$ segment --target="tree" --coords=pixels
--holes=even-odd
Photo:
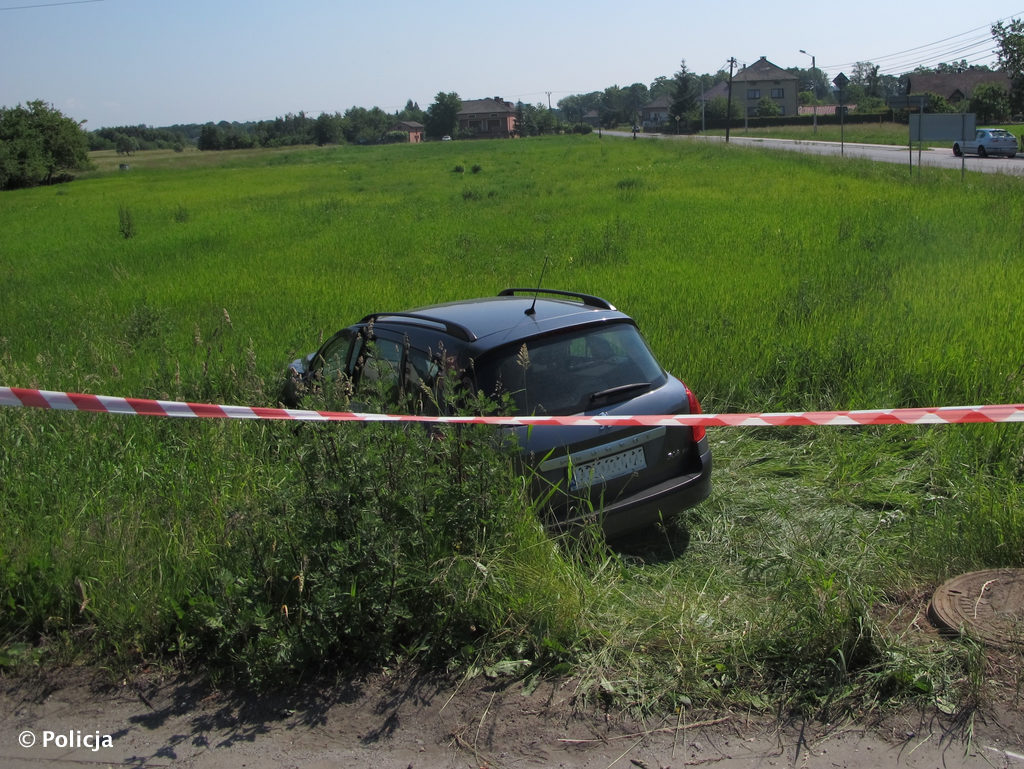
[[[722,120],[726,118],[730,106],[727,97],[723,96],[716,96],[706,102],[705,109],[705,118],[708,120]],[[733,102],[731,106],[731,119],[739,119],[742,117],[742,110],[738,103]]]
[[[800,89],[799,94],[801,104],[825,103],[831,97],[831,84],[827,73],[818,67],[808,68],[792,67],[785,70],[795,75],[798,79]]]
[[[116,152],[120,155],[130,155],[139,149],[139,142],[135,137],[124,134],[118,134],[116,141]]]
[[[566,116],[568,120],[577,124],[582,123],[585,115],[591,111],[600,109],[603,96],[603,92],[596,91],[586,94],[578,94],[565,97],[557,102],[557,106]]]
[[[303,110],[296,114],[288,113],[283,117],[278,117],[271,121],[261,121],[254,126],[243,124],[225,124],[221,126],[222,130],[252,131],[257,142],[263,147],[293,146],[313,143],[317,142],[316,131],[316,120],[306,116]]]
[[[551,110],[541,103],[534,105],[518,101],[517,108],[517,118],[518,130],[522,136],[533,136],[554,132],[555,120]]]
[[[395,119],[386,113],[378,107],[368,109],[360,107],[351,107],[344,115],[341,122],[341,129],[346,141],[353,144],[376,144],[382,142],[388,132],[394,128]]]
[[[616,84],[605,89],[600,106],[601,124],[606,127],[611,127],[618,124],[628,123],[632,126],[633,118],[633,101],[630,90],[621,88]]]
[[[651,101],[650,93],[648,87],[642,83],[634,83],[626,89],[629,100],[629,110],[630,114],[628,122],[632,125],[638,124],[640,112],[643,106]]]
[[[325,113],[321,113],[318,117],[315,122],[313,131],[315,143],[319,146],[323,146],[327,144],[337,144],[341,142],[342,136],[342,126],[343,120],[342,116],[337,113],[331,114]]]
[[[991,30],[997,46],[997,60],[1001,69],[1010,77],[1012,84],[1010,95],[1012,111],[1017,112],[1024,111],[1024,22],[1018,19],[1013,19],[1007,24],[998,22],[992,26]]]
[[[671,98],[674,91],[674,82],[665,76],[659,76],[650,84],[649,91],[649,98],[652,102],[663,96]]]
[[[11,189],[53,183],[67,179],[67,172],[89,167],[88,153],[89,136],[82,128],[82,124],[66,116],[40,99],[12,108],[0,108],[0,189]]]
[[[427,114],[421,109],[417,103],[409,99],[402,111],[397,114],[397,118],[399,121],[423,123]]]
[[[458,114],[462,107],[462,103],[458,93],[454,92],[440,92],[436,95],[434,103],[428,108],[425,118],[425,127],[427,135],[434,138],[439,138],[445,135],[453,135],[457,132],[458,122]]]
[[[866,96],[857,101],[857,114],[885,114],[888,110],[887,104],[884,98],[870,96]]]
[[[862,90],[863,96],[872,97],[880,97],[884,95],[882,91],[881,80],[881,76],[879,73],[880,66],[868,61],[856,62],[853,69],[853,73],[850,79],[850,86],[859,86]]]
[[[674,121],[679,121],[685,118],[697,105],[699,99],[700,91],[698,78],[688,70],[684,59],[681,63],[680,69],[673,78],[674,88],[672,95],[672,102],[669,108],[669,117]]]
[[[244,130],[236,126],[231,126],[223,131],[221,138],[221,149],[228,150],[252,148],[256,143],[255,137]]]
[[[940,74],[959,74],[968,71],[969,67],[968,63],[965,58],[961,60],[948,63],[941,63],[937,65],[936,72]]]
[[[766,96],[759,101],[756,110],[756,117],[778,117],[781,113],[779,105],[772,99]]]
[[[215,124],[211,122],[204,125],[201,130],[197,143],[197,148],[202,151],[213,151],[222,149],[222,139],[220,131]]]
[[[555,134],[559,129],[560,119],[555,110],[545,108],[542,104],[538,104],[538,110],[537,123],[538,129],[541,134]]]
[[[956,108],[951,104],[947,98],[938,94],[931,92],[926,92],[922,95],[926,97],[928,105],[925,110],[928,113],[953,113],[957,112]]]
[[[982,123],[1005,121],[1011,114],[1011,104],[1010,95],[1006,88],[997,83],[983,83],[975,87],[970,99],[970,111],[976,114],[977,119]]]

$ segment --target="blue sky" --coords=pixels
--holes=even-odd
[[[1024,17],[1024,0],[980,5],[959,1],[826,3],[776,2],[687,3],[674,0],[559,2],[451,2],[447,0],[267,1],[209,0],[0,0],[0,107],[41,99],[93,129],[107,126],[268,119],[291,112],[342,112],[353,106],[400,110],[410,98],[426,109],[439,91],[455,91],[464,99],[498,96],[513,101],[555,104],[563,96],[673,76],[684,58],[691,72],[715,72],[734,56],[742,66],[763,55],[779,66],[811,66],[807,50],[832,77],[859,61],[873,61],[888,75],[943,61],[993,62],[990,22]]]

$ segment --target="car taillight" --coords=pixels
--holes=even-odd
[[[689,388],[684,384],[689,404],[689,409],[691,414],[703,414],[702,409],[697,398]],[[694,441],[699,441],[705,438],[706,434],[706,428],[702,425],[695,425],[691,428]]]

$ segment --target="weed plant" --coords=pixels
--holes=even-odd
[[[911,697],[953,708],[985,681],[976,644],[941,640],[921,630],[929,591],[952,573],[1022,563],[1024,442],[1018,425],[711,430],[716,466],[712,499],[638,544],[606,547],[595,530],[565,539],[544,536],[523,490],[529,485],[488,433],[364,426],[145,419],[3,408],[0,412],[0,662],[9,665],[87,659],[122,668],[143,660],[178,660],[260,681],[381,660],[412,659],[505,672],[573,672],[583,695],[642,710],[709,705],[792,706],[817,715]],[[313,349],[330,333],[364,315],[535,284],[549,256],[545,285],[604,295],[637,319],[660,360],[700,395],[706,412],[1024,403],[1019,302],[1024,214],[1016,178],[928,171],[909,179],[902,168],[721,146],[585,138],[228,153],[138,154],[129,173],[95,173],[70,185],[5,193],[0,208],[0,272],[9,301],[0,303],[0,384],[203,402],[275,405],[285,362]],[[114,228],[114,206],[131,214],[132,238]],[[455,164],[487,173],[451,173]]]

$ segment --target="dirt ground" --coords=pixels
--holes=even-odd
[[[99,766],[277,769],[284,767],[371,767],[378,769],[561,767],[568,769],[658,769],[704,765],[729,769],[761,767],[1009,767],[1024,769],[1024,718],[1015,697],[1007,696],[989,712],[975,711],[971,740],[965,722],[926,713],[907,713],[871,723],[787,723],[735,713],[688,712],[642,723],[578,708],[573,680],[549,682],[529,692],[519,684],[481,679],[461,684],[407,674],[329,685],[309,685],[271,696],[252,697],[185,679],[168,680],[148,674],[115,685],[95,671],[73,670],[0,679],[0,766],[10,769]]]

